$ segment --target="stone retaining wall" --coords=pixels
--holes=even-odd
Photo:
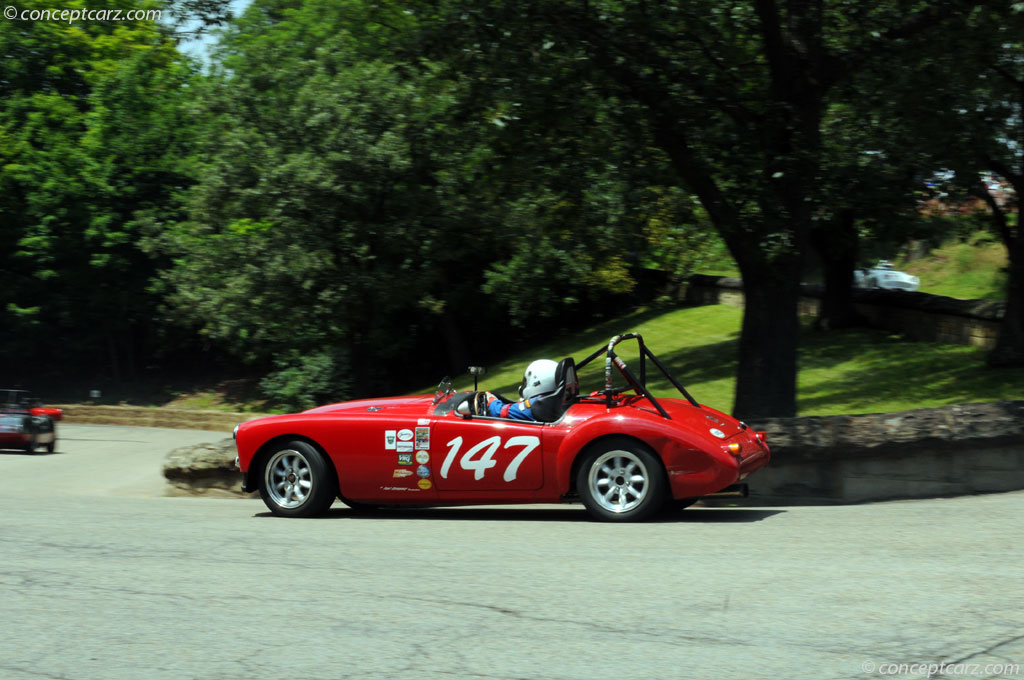
[[[895,413],[770,419],[750,425],[765,432],[773,453],[770,465],[754,474],[748,481],[751,493],[745,504],[832,504],[970,494],[1024,489],[1024,401],[956,405]]]
[[[968,345],[989,349],[994,347],[999,327],[1005,308],[1005,303],[981,300],[963,300],[917,292],[874,290],[854,290],[853,297],[855,306],[869,321],[871,326],[904,334],[908,339]],[[697,275],[690,278],[683,300],[688,304],[699,305],[720,304],[737,307],[744,307],[744,296],[741,280],[736,278]],[[803,283],[799,311],[802,315],[818,315],[822,293],[822,287]]]

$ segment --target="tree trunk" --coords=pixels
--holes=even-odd
[[[853,210],[842,210],[834,226],[814,229],[809,240],[821,259],[825,284],[819,314],[815,322],[817,329],[832,330],[867,325],[867,320],[856,309],[853,302],[853,272],[857,262],[858,239]]]
[[[999,329],[996,346],[988,355],[987,362],[989,366],[998,367],[1024,366],[1024,239],[1020,233],[1008,243],[1009,263],[1009,277],[1005,313]]]
[[[1018,223],[1012,227],[1003,208],[983,185],[978,185],[975,193],[985,201],[991,213],[994,229],[1000,236],[1007,250],[1009,272],[1005,313],[998,332],[996,345],[986,358],[988,365],[994,367],[1009,367],[1024,366],[1024,226],[1020,222],[1020,212],[1018,211]],[[996,165],[1001,174],[1010,181],[1018,198],[1024,193],[1024,173],[1014,173],[1008,167]]]
[[[799,337],[798,302],[799,298],[799,276],[779,276],[770,265],[741,267],[744,285],[745,299],[742,329],[739,344],[739,360],[733,416],[743,419],[796,416],[796,405],[797,352]]]

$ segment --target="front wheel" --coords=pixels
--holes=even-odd
[[[322,515],[331,505],[337,495],[337,479],[321,451],[306,441],[295,440],[279,445],[270,452],[260,478],[259,489],[261,497],[273,514],[286,517],[310,517]]]
[[[663,506],[667,486],[664,470],[659,459],[644,445],[628,439],[613,439],[600,444],[587,453],[578,471],[576,479],[577,490],[583,503],[592,516],[599,520],[624,522],[648,519]]]

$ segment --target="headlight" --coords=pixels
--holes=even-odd
[[[233,430],[232,437],[233,439],[237,439],[237,433],[239,429],[241,423],[237,425],[236,425]]]

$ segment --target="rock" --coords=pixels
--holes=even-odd
[[[234,440],[227,438],[215,443],[208,443],[178,448],[169,453],[163,469],[164,476],[176,491],[186,493],[203,493],[213,490],[224,491],[248,496],[241,491],[241,475],[234,462],[236,455]]]

